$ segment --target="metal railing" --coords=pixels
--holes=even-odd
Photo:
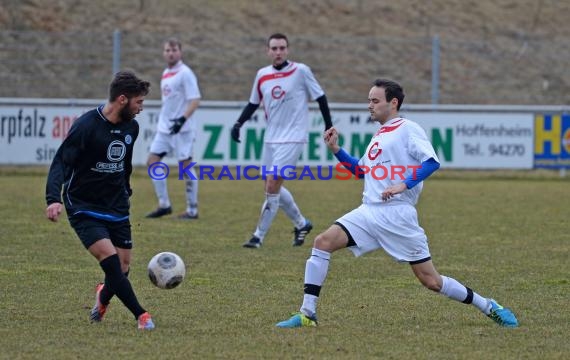
[[[294,61],[304,62],[311,67],[325,90],[331,102],[365,102],[372,79],[379,77],[393,78],[402,84],[407,94],[406,102],[432,104],[481,104],[548,105],[567,104],[570,100],[570,72],[567,64],[570,57],[570,40],[562,37],[539,37],[500,36],[478,40],[459,39],[448,36],[402,38],[362,36],[336,36],[332,38],[320,36],[299,35],[290,37],[290,58]],[[98,98],[107,94],[107,87],[113,73],[119,69],[131,69],[152,83],[150,98],[158,99],[160,75],[164,67],[162,56],[162,41],[172,35],[178,36],[183,43],[184,58],[197,74],[205,100],[247,101],[257,69],[268,64],[265,54],[265,38],[227,34],[222,38],[196,34],[168,34],[141,32],[64,32],[0,31],[0,97],[87,98]]]

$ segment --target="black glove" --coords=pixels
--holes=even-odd
[[[170,134],[175,134],[179,133],[186,120],[187,119],[183,116],[180,117],[175,119],[169,120],[173,123],[169,129],[170,129]]]
[[[236,122],[232,128],[231,131],[231,136],[234,141],[238,143],[240,143],[240,139],[239,141],[240,135],[240,129],[242,125],[238,122]]]

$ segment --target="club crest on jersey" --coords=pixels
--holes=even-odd
[[[117,162],[121,161],[124,157],[126,153],[126,146],[122,141],[116,140],[112,142],[111,142],[109,146],[108,147],[107,154],[107,158],[108,160],[113,162]]]
[[[132,143],[132,136],[129,134],[128,133],[125,137],[125,142],[128,146],[129,145]]]
[[[272,97],[277,100],[282,98],[284,97],[286,93],[281,87],[282,86],[276,86],[272,88],[271,93]]]
[[[162,92],[163,96],[168,97],[172,91],[172,90],[169,85],[167,85],[167,84],[163,86],[161,90],[162,90]]]
[[[379,145],[379,142],[375,142],[370,148],[368,152],[368,158],[373,161],[381,154],[382,150]]]

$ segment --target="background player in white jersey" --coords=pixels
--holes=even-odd
[[[328,229],[315,238],[311,255],[306,264],[303,302],[299,312],[287,320],[277,323],[278,327],[288,328],[317,325],[316,310],[319,293],[326,277],[332,252],[348,247],[357,256],[381,248],[397,261],[409,263],[415,276],[426,288],[460,302],[473,305],[500,325],[511,327],[518,327],[518,321],[512,312],[498,304],[495,300],[483,297],[452,278],[438,274],[432,262],[424,229],[419,226],[415,207],[422,189],[422,181],[439,168],[439,161],[432,146],[423,130],[418,124],[399,116],[398,112],[404,98],[403,88],[394,81],[378,79],[370,91],[368,103],[371,119],[380,123],[380,128],[371,140],[365,155],[359,160],[346,153],[338,144],[338,134],[335,128],[328,129],[324,134],[326,144],[343,165],[364,180],[363,204],[340,218]],[[403,177],[394,176],[393,170],[402,166],[407,169]],[[371,171],[382,166],[387,169],[387,177],[385,172]],[[412,167],[420,166],[415,174]]]
[[[197,79],[194,73],[182,60],[182,51],[180,41],[174,38],[170,38],[163,44],[163,56],[167,64],[167,68],[163,72],[161,80],[161,93],[162,105],[155,136],[150,147],[150,152],[147,162],[148,166],[159,161],[168,153],[172,152],[178,161],[183,163],[185,168],[191,163],[196,132],[196,124],[193,115],[200,103],[201,94],[198,85]],[[198,182],[195,175],[195,170],[191,168],[194,180],[185,174],[186,198],[187,207],[185,212],[177,217],[181,219],[198,219]],[[168,193],[167,180],[152,180],[158,200],[158,208],[146,215],[150,218],[156,218],[173,213]]]
[[[309,98],[317,101],[327,130],[333,126],[326,96],[309,67],[305,64],[287,61],[289,40],[284,34],[276,33],[269,37],[267,43],[267,53],[273,63],[261,69],[257,72],[249,102],[230,132],[233,140],[240,142],[240,128],[252,115],[262,102],[267,122],[264,141],[262,168],[271,171],[277,168],[277,175],[281,174],[281,169],[285,166],[295,166],[308,137],[309,118],[308,103]],[[291,194],[283,185],[283,177],[270,174],[265,179],[265,190],[266,196],[256,230],[250,240],[242,245],[248,248],[256,248],[260,247],[268,231],[279,208],[283,209],[294,225],[294,235],[293,246],[300,246],[313,226],[301,213]]]

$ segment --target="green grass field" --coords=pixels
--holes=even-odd
[[[114,298],[104,321],[98,325],[87,322],[96,284],[103,276],[96,261],[84,250],[65,217],[55,225],[44,218],[45,169],[29,169],[0,169],[0,359],[135,359],[158,358],[185,359],[279,359],[298,358],[333,359],[568,359],[570,355],[570,289],[568,263],[570,248],[570,229],[568,218],[570,191],[568,180],[522,173],[449,173],[442,171],[426,182],[419,206],[420,221],[428,234],[433,260],[440,272],[458,279],[484,296],[491,296],[515,311],[522,326],[516,329],[500,328],[473,307],[450,301],[423,288],[414,278],[408,265],[396,263],[380,251],[355,259],[347,249],[333,254],[329,275],[321,293],[318,329],[278,329],[273,325],[298,309],[302,298],[304,267],[314,236],[327,228],[336,218],[360,204],[362,184],[356,181],[295,181],[286,183],[306,216],[316,225],[306,246],[291,248],[292,224],[280,212],[261,250],[251,250],[240,247],[254,228],[262,201],[262,181],[201,181],[200,186],[200,219],[189,223],[171,218],[146,220],[143,215],[156,206],[152,185],[142,168],[133,177],[132,221],[135,246],[130,278],[142,305],[152,313],[157,327],[154,332],[139,332],[131,314]],[[185,259],[189,271],[183,285],[170,291],[154,288],[146,275],[146,263],[159,251],[174,251]],[[176,213],[184,209],[183,184],[177,180],[168,182]]]

